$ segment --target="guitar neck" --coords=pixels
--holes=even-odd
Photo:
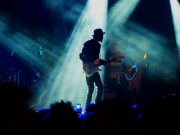
[[[116,58],[114,58],[110,60],[107,60],[107,64],[112,62],[118,59]]]
[[[105,60],[99,61],[99,62],[98,66],[105,65],[111,63],[113,61],[124,58],[124,56],[118,56],[120,57],[116,57],[109,60],[103,61]]]
[[[100,62],[101,63],[97,66],[105,65],[111,63],[113,61],[115,61],[115,57],[114,59],[103,61],[102,63]]]

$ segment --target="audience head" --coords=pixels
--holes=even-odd
[[[139,132],[139,134],[148,134],[146,135],[155,134],[165,134],[169,133],[172,134],[176,134],[179,132],[179,128],[177,124],[180,120],[180,112],[178,107],[180,103],[180,99],[179,97],[171,95],[164,98],[165,97],[160,97],[152,99],[146,104],[140,120],[141,120]]]
[[[104,131],[102,132],[106,134],[110,132],[112,133],[110,134],[118,134],[125,135],[130,134],[133,132],[133,128],[135,120],[135,117],[134,112],[128,104],[123,101],[119,99],[108,99],[110,100],[105,100],[101,102],[97,105],[97,108],[94,117],[94,128],[95,132],[99,133],[101,128]]]
[[[88,113],[95,112],[97,108],[97,104],[93,103],[89,104],[88,104],[85,109],[85,112]]]
[[[43,125],[43,120],[39,115],[29,108],[29,100],[31,96],[30,92],[26,89],[22,87],[19,87],[13,84],[7,83],[0,83],[0,88],[1,92],[0,97],[0,134],[15,134],[13,135],[19,134],[17,135],[25,133],[28,131],[32,133],[36,131],[45,125]]]
[[[66,102],[62,101],[60,102],[56,102],[50,105],[49,115],[48,117],[48,121],[49,127],[54,128],[52,129],[56,130],[60,131],[61,130],[67,134],[69,134],[73,131],[81,132],[80,131],[80,120],[79,120],[77,112],[74,110],[70,102]]]

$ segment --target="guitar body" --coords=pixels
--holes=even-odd
[[[101,71],[103,69],[100,69],[98,65],[99,65],[99,61],[102,59],[99,58],[97,59],[93,62],[94,63],[88,62],[84,64],[83,62],[83,69],[86,76],[88,77],[92,76],[95,72]]]
[[[103,70],[98,67],[102,65],[98,62],[101,60],[103,60],[99,58],[97,59],[93,62],[88,62],[84,64],[83,62],[83,69],[86,76],[88,77],[92,76],[95,72],[101,71]],[[123,56],[119,56],[110,60],[107,60],[106,63],[107,64],[113,61],[122,59],[123,58],[125,57]]]

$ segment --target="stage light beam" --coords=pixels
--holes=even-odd
[[[180,50],[180,24],[179,26],[180,22],[180,5],[177,0],[170,0],[171,9],[172,13],[173,20],[175,33],[176,41],[178,50]],[[179,58],[180,60],[180,56],[179,54]]]
[[[46,96],[46,101],[47,101],[44,106],[45,107],[49,106],[52,103],[56,101],[62,100],[67,101],[71,101],[73,105],[77,105],[75,104],[80,103],[82,104],[82,108],[85,108],[86,93],[87,88],[85,80],[85,76],[82,69],[82,64],[79,58],[79,54],[81,51],[84,42],[92,38],[93,32],[93,30],[97,28],[101,28],[105,31],[106,30],[107,14],[107,0],[89,0],[86,5],[79,19],[73,29],[70,37],[66,44],[66,47],[64,53],[63,58],[59,60],[59,61],[56,68],[60,70],[56,73],[56,76],[54,80],[52,76],[45,87],[43,88],[47,90],[41,96],[39,100],[41,102]],[[103,44],[101,50],[102,52],[103,50]]]

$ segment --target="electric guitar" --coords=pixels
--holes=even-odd
[[[125,78],[128,80],[132,80],[134,78],[135,74],[138,70],[138,67],[135,65],[133,65],[132,68],[128,69],[124,72]],[[134,67],[133,68],[133,66],[134,66]]]
[[[100,60],[103,60],[99,58],[97,59],[93,62],[89,62],[83,63],[83,70],[86,76],[88,77],[92,76],[95,72],[101,71],[103,70],[99,68],[99,66],[108,64],[112,62],[113,61],[117,60],[121,60],[121,59],[126,57],[123,56],[120,56],[116,57],[110,60],[106,60],[106,62],[102,64],[100,64]]]
[[[147,66],[146,65],[145,60],[144,59],[143,62],[142,60],[139,64],[135,65],[131,65],[133,66],[129,69],[126,69],[124,72],[125,78],[128,80],[132,80],[134,77],[137,71]]]

